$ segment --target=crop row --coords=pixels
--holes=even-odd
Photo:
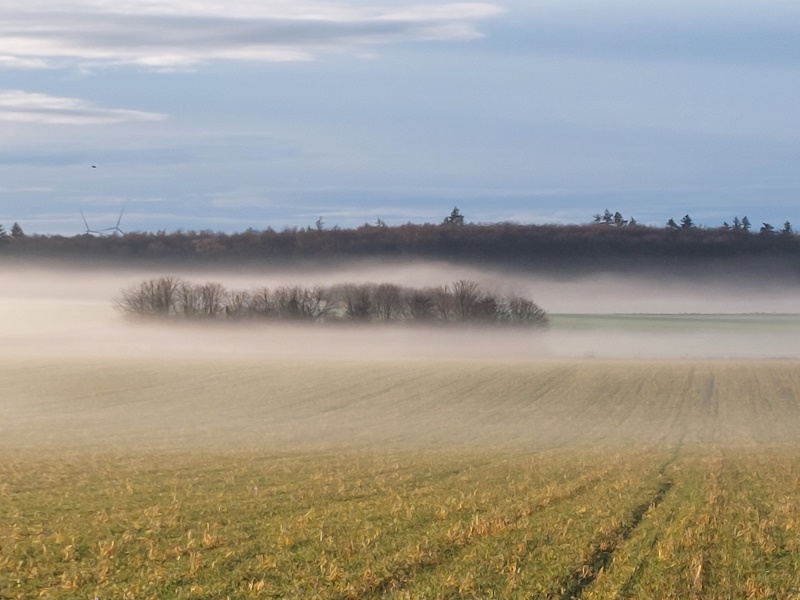
[[[789,597],[798,592],[800,565],[800,511],[793,499],[800,490],[800,455],[786,451],[739,452],[719,450],[702,454],[695,450],[683,453],[651,452],[622,453],[572,452],[519,455],[486,452],[270,456],[244,455],[137,455],[45,460],[11,458],[0,466],[0,598],[188,598],[309,597],[328,598],[517,597],[521,598],[692,597]]]

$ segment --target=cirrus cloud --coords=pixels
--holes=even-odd
[[[165,119],[165,114],[131,110],[102,108],[80,99],[14,90],[0,90],[0,121],[45,124],[88,125],[98,125],[137,121],[156,121]]]
[[[361,51],[366,47],[382,44],[426,40],[466,40],[480,37],[476,22],[503,12],[499,6],[487,3],[448,3],[401,7],[276,0],[222,2],[218,0],[195,1],[171,0],[156,3],[145,0],[130,0],[120,3],[103,0],[68,0],[61,2],[34,0],[23,5],[6,0],[0,0],[0,57],[6,57],[0,64],[12,67],[127,64],[158,68],[184,68],[214,60],[284,61],[309,60],[324,52]]]

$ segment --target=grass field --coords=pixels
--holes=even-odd
[[[534,362],[282,361],[243,358],[140,360],[117,358],[102,359],[9,358],[0,365],[0,598],[473,598],[800,598],[800,363],[793,361],[657,361],[543,360]]]

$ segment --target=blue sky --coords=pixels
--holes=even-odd
[[[20,223],[27,232],[73,234],[82,232],[81,209],[93,228],[111,227],[124,205],[123,230],[208,229],[226,231],[312,225],[321,216],[328,226],[350,227],[380,219],[388,223],[438,222],[457,205],[471,222],[582,223],[606,208],[654,225],[690,213],[695,221],[712,227],[746,214],[754,223],[800,221],[800,3],[785,1],[497,0],[493,2],[244,0],[71,0],[0,1],[0,224]]]

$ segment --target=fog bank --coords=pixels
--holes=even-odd
[[[600,276],[580,279],[553,279],[522,272],[489,270],[439,263],[360,263],[333,269],[214,271],[163,269],[99,269],[81,265],[0,266],[0,323],[0,353],[6,355],[127,356],[131,357],[241,355],[271,357],[356,359],[531,359],[575,357],[650,358],[800,358],[800,316],[777,316],[799,312],[800,287],[781,283],[752,285],[725,277],[689,281],[678,279]],[[460,279],[472,279],[490,290],[520,293],[532,298],[554,317],[549,331],[441,327],[288,325],[211,323],[190,326],[184,323],[146,324],[128,322],[112,306],[121,289],[158,275],[176,275],[195,282],[216,281],[230,288],[247,289],[293,284],[328,285],[345,282],[388,282],[414,287],[437,286]],[[611,317],[615,313],[639,313],[636,317]],[[747,314],[724,318],[720,314]]]

